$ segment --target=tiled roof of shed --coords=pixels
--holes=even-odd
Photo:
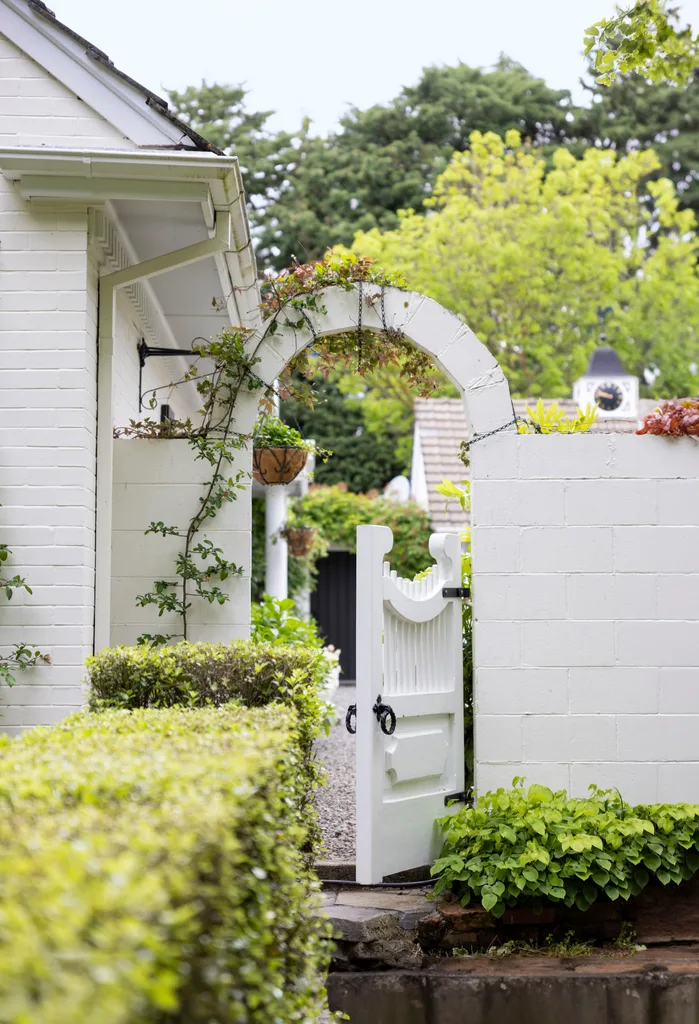
[[[432,527],[435,531],[458,532],[468,521],[456,501],[451,501],[445,510],[445,499],[437,493],[436,486],[445,478],[458,482],[468,476],[468,471],[459,458],[460,444],[467,436],[467,424],[462,400],[449,398],[415,399],[415,421],[418,428],[427,484],[430,516]],[[658,403],[652,400],[640,400],[639,405],[639,418],[618,420],[610,419],[597,420],[591,429],[596,432],[613,433],[632,433],[638,428],[638,424]],[[535,399],[515,399],[513,403],[516,417],[526,417],[526,405],[535,405]],[[558,403],[568,417],[575,414],[577,404],[571,399],[557,399]],[[554,400],[544,399],[547,406]]]

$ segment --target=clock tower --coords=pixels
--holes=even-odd
[[[599,418],[631,419],[638,416],[639,383],[638,378],[625,373],[616,350],[609,347],[598,347],[592,355],[586,374],[573,384],[573,398],[579,407],[597,403],[599,410]]]

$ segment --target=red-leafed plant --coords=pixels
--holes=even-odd
[[[637,434],[647,434],[677,436],[699,436],[699,398],[693,399],[674,399],[664,403],[647,416]]]

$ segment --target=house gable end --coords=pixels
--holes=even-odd
[[[90,148],[135,149],[135,144],[4,35],[0,34],[0,144],[7,146],[37,146],[44,145],[59,147],[75,146],[76,141]]]
[[[8,45],[17,48],[23,59],[41,69],[55,83],[60,83],[66,91],[53,99],[73,99],[77,106],[65,116],[87,119],[87,124],[77,124],[64,140],[50,131],[52,125],[34,126],[40,130],[25,138],[14,116],[8,112],[9,123],[3,125],[5,110],[0,115],[0,135],[7,142],[24,145],[39,144],[66,146],[77,139],[97,148],[156,148],[214,149],[207,142],[176,119],[168,109],[165,102],[116,69],[106,55],[56,19],[52,12],[39,0],[0,0],[2,32]],[[0,80],[3,95],[11,97],[10,109],[21,109],[31,104],[31,88]],[[21,65],[0,67],[1,76],[23,71]],[[45,118],[52,118],[58,111],[46,104]],[[25,77],[36,77],[24,69]],[[97,130],[100,121],[106,126]],[[57,126],[65,130],[67,124]]]

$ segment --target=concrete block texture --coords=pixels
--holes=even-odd
[[[167,613],[159,618],[156,606],[137,607],[136,596],[152,590],[154,580],[177,580],[174,573],[176,559],[183,551],[183,538],[192,517],[199,507],[204,484],[210,477],[211,467],[202,460],[196,460],[190,446],[183,440],[162,439],[151,441],[115,440],[114,445],[113,531],[112,536],[113,565],[112,594],[112,642],[133,644],[143,632],[181,633],[182,623],[177,613]],[[249,503],[246,492],[239,492],[240,498],[223,506],[214,518],[203,525],[196,539],[208,539],[223,552],[223,557],[241,567],[242,575],[234,575],[218,585],[229,597],[223,604],[212,604],[192,596],[188,617],[188,639],[224,642],[249,635],[249,619],[251,539]],[[180,536],[145,535],[151,521],[179,528]],[[241,453],[240,469],[246,464],[247,453]]]
[[[87,209],[47,210],[23,200],[12,183],[0,175],[0,221],[3,230],[0,263],[0,477],[0,540],[12,549],[4,569],[25,578],[33,593],[16,593],[4,609],[0,631],[0,652],[7,655],[14,644],[24,641],[51,657],[51,663],[15,673],[17,686],[0,688],[0,728],[8,734],[58,721],[80,706],[84,659],[92,652],[94,609],[94,558],[96,411],[96,342],[94,325],[87,313]],[[0,81],[21,83],[22,111],[0,108],[0,135],[11,125],[15,144],[30,140],[38,110],[49,101],[44,93],[23,93],[25,82],[45,83],[50,90],[53,82],[42,70],[3,40],[0,49]],[[65,110],[55,115],[66,124],[74,117]],[[89,108],[73,97],[72,102],[84,112]],[[34,77],[23,77],[28,69]]]
[[[474,702],[477,737],[482,724],[482,745],[476,744],[476,779],[478,791],[510,783],[515,774],[584,795],[589,784],[618,788],[629,801],[699,800],[699,444],[690,439],[595,433],[586,435],[493,437],[475,447],[472,460],[473,608],[476,629]],[[518,626],[522,648],[515,650]]]

